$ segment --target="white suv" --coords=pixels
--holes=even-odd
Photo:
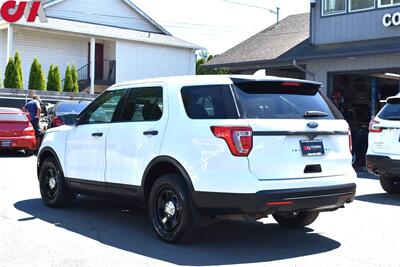
[[[374,119],[370,122],[369,133],[369,145],[366,157],[366,163],[368,171],[379,177],[382,188],[389,193],[400,193],[400,96],[387,98],[386,104]]]
[[[238,216],[257,219],[272,214],[278,223],[287,227],[301,227],[311,224],[321,211],[333,211],[352,201],[355,195],[355,172],[352,167],[351,142],[347,123],[329,100],[319,92],[320,84],[313,82],[272,77],[240,76],[187,76],[155,79],[117,84],[106,91],[93,102],[79,115],[76,125],[50,129],[45,136],[38,156],[38,174],[43,201],[50,207],[63,207],[72,203],[78,194],[89,194],[147,205],[154,229],[160,238],[168,242],[183,242],[192,239],[198,232],[204,218],[214,218]]]

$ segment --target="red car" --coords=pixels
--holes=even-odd
[[[0,150],[10,149],[15,150],[24,150],[27,155],[33,155],[36,148],[36,142],[35,133],[34,129],[29,121],[27,116],[23,111],[19,109],[9,108],[0,108]]]

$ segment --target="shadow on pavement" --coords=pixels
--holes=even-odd
[[[312,229],[306,228],[299,230],[286,230],[281,228],[276,224],[269,224],[227,221],[221,222],[203,229],[199,239],[193,243],[182,245],[170,245],[158,240],[152,229],[146,211],[138,209],[133,209],[122,204],[109,202],[97,199],[80,197],[77,203],[71,209],[52,209],[44,206],[40,199],[33,199],[21,201],[14,204],[17,209],[33,216],[28,218],[21,218],[19,222],[24,223],[36,218],[65,229],[96,240],[104,244],[148,257],[180,265],[190,265],[194,266],[235,264],[263,262],[304,256],[326,252],[340,247],[340,243],[316,233]]]
[[[7,150],[0,150],[0,158],[25,158],[27,157],[24,152],[24,151]]]
[[[358,172],[357,173],[357,178],[365,179],[378,180],[379,180],[379,177],[375,176],[376,175],[371,174],[367,171],[360,171]]]
[[[356,200],[373,203],[377,204],[390,205],[396,206],[400,206],[400,195],[391,195],[387,193],[380,193],[376,194],[372,194],[356,196]]]

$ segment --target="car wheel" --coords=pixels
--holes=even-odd
[[[380,183],[383,189],[388,193],[392,194],[396,194],[400,193],[400,178],[397,178],[385,176],[381,176],[380,179]]]
[[[196,209],[195,208],[190,194],[185,185],[177,174],[167,174],[169,175],[164,175],[157,179],[151,190],[149,198],[149,215],[154,229],[160,239],[170,243],[185,243],[194,240],[197,236],[201,228],[200,219]]]
[[[48,206],[56,208],[60,208],[70,206],[74,202],[76,198],[76,194],[69,190],[65,182],[63,174],[57,162],[52,158],[45,160],[41,167],[39,175],[40,192],[43,202]]]
[[[273,215],[274,218],[281,226],[289,228],[298,228],[307,226],[313,223],[317,218],[320,212],[316,211],[305,211],[303,212],[297,212],[285,215]]]
[[[33,156],[35,152],[34,150],[24,150],[26,156],[29,157]]]

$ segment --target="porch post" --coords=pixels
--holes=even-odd
[[[94,37],[93,36],[90,40],[90,93],[93,94],[94,94],[95,82],[95,43],[96,41]]]
[[[12,55],[12,51],[13,37],[13,31],[12,24],[10,24],[8,25],[7,36],[7,49],[6,60],[6,64],[7,64],[9,59]]]

